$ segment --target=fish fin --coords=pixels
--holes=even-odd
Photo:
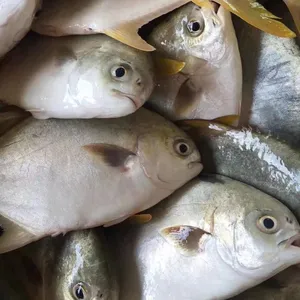
[[[91,144],[83,146],[84,149],[94,157],[108,165],[112,167],[120,168],[124,171],[128,170],[127,169],[128,164],[132,157],[136,157],[136,154],[122,147],[116,146],[116,145],[100,143],[94,143],[96,144]]]
[[[108,227],[113,226],[117,224],[121,223],[126,220],[130,217],[128,214],[127,216],[116,219],[111,221],[104,224],[103,223],[103,227],[106,227],[104,228]]]
[[[155,50],[155,48],[149,44],[138,35],[138,31],[139,29],[143,24],[144,23],[134,21],[126,24],[123,24],[119,27],[111,29],[106,29],[103,33],[131,47],[138,49],[138,50],[150,52]]]
[[[128,222],[131,224],[145,224],[151,221],[152,219],[152,215],[150,214],[138,214],[131,216],[128,218]]]
[[[210,234],[203,230],[197,227],[185,225],[181,225],[175,226],[165,228],[160,231],[160,234],[165,238],[167,242],[173,246],[182,254],[188,256],[194,256],[199,254],[202,250],[203,238],[206,236],[210,236]]]
[[[203,128],[209,128],[211,124],[212,125],[215,125],[215,129],[223,132],[224,131],[232,128],[230,126],[224,125],[220,123],[216,123],[212,121],[199,119],[195,119],[191,120],[180,120],[175,122],[176,125],[185,131],[192,129]]]
[[[179,90],[174,103],[174,109],[176,116],[180,117],[183,115],[191,114],[197,107],[199,104],[196,94],[197,96],[196,91],[193,87],[193,83],[191,78],[189,78],[184,81]]]
[[[156,72],[160,75],[174,75],[180,72],[185,66],[185,62],[181,62],[179,61],[161,57],[157,55],[153,55],[153,59],[156,70]]]
[[[229,116],[224,116],[217,118],[216,118],[212,120],[211,121],[215,123],[219,123],[224,125],[231,126],[235,125],[237,121],[238,121],[240,116],[238,115],[227,115]]]
[[[277,20],[281,19],[267,10],[259,3],[254,0],[240,1],[242,0],[214,0],[228,10],[242,19],[253,26],[263,31],[280,37],[293,38],[297,35],[281,22]],[[198,0],[192,1],[197,4],[197,2],[203,2]]]
[[[209,0],[192,0],[192,2],[198,6],[203,7],[209,8],[213,9],[213,5],[211,1]]]
[[[293,18],[299,33],[300,33],[300,1],[298,0],[284,0]]]
[[[47,113],[46,112],[46,111],[38,109],[27,109],[26,111],[30,112],[35,119],[46,120],[44,119],[49,119],[49,117]]]
[[[35,235],[26,230],[21,226],[1,215],[0,216],[0,254],[14,250],[24,246],[38,239]]]
[[[0,136],[2,135],[19,123],[31,116],[31,114],[19,108],[12,106],[4,106],[4,107],[0,109]]]

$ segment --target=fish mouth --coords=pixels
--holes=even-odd
[[[130,100],[134,105],[136,109],[136,110],[142,106],[143,104],[141,100],[137,97],[131,94],[128,94],[120,91],[114,90],[112,91],[119,96],[124,97]]]
[[[189,169],[191,169],[195,167],[196,166],[198,166],[200,168],[200,172],[202,171],[204,167],[203,164],[202,164],[200,159],[189,163],[188,166]]]
[[[217,3],[213,1],[211,1],[211,3],[213,6],[213,7],[215,14],[217,14],[220,7],[220,4]]]
[[[285,248],[289,247],[293,247],[298,248],[300,249],[300,233],[297,234],[281,242],[280,244],[283,244]]]

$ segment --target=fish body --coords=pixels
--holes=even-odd
[[[34,117],[42,119],[51,118],[102,118],[119,117],[132,113],[144,104],[150,95],[154,86],[153,81],[154,73],[151,59],[148,54],[131,48],[104,35],[78,36],[55,38],[32,35],[25,38],[0,64],[0,99],[6,103],[16,105],[31,112]]]
[[[30,29],[33,20],[36,12],[40,4],[40,0],[8,0],[10,1],[1,0],[0,5],[0,38],[1,42],[0,49],[0,58],[8,52],[25,36]]]
[[[261,32],[239,20],[235,20],[235,25],[241,53],[244,73],[242,113],[240,123],[245,126],[249,125],[264,133],[270,134],[283,140],[295,147],[299,149],[300,143],[300,120],[299,116],[300,112],[300,45],[298,39],[285,39]],[[283,17],[286,23],[292,25],[293,20],[283,2],[270,3],[270,6]]]
[[[219,124],[207,121],[195,121],[184,121],[180,124],[194,140],[200,151],[203,161],[206,161],[205,170],[210,173],[217,173],[244,182],[257,188],[271,195],[281,201],[292,210],[298,219],[300,219],[300,154],[298,150],[295,150],[288,145],[272,137],[247,130],[238,130]]]
[[[45,120],[37,120],[31,117],[20,123],[0,137],[0,191],[0,222],[1,226],[0,253],[12,250],[48,235],[53,236],[70,231],[95,227],[102,225],[108,226],[120,222],[130,216],[150,207],[166,197],[182,185],[200,173],[202,166],[199,153],[193,141],[175,125],[154,113],[141,109],[136,113],[126,117],[114,119],[66,120],[53,119]]]
[[[227,299],[265,280],[285,268],[300,261],[300,250],[298,246],[294,246],[290,244],[299,238],[299,225],[295,217],[282,203],[252,187],[225,177],[219,176],[208,178],[196,178],[177,191],[166,200],[147,211],[153,216],[151,222],[138,226],[121,226],[111,227],[107,236],[112,240],[111,244],[116,252],[120,273],[120,293],[123,300],[136,299],[187,299],[185,300]],[[277,226],[267,231],[265,221]]]
[[[212,119],[227,115],[239,115],[242,92],[242,71],[240,55],[230,12],[222,7],[216,6],[210,8],[204,7],[200,8],[193,3],[189,3],[175,11],[153,30],[148,40],[164,56],[186,63],[181,73],[168,77],[163,77],[158,83],[149,101],[149,105],[155,110],[172,120],[191,119]]]

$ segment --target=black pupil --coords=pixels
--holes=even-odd
[[[84,299],[84,295],[83,288],[80,286],[76,289],[75,294],[76,292],[76,297],[79,299]]]
[[[274,228],[275,224],[273,220],[269,218],[265,218],[263,221],[263,223],[265,227],[265,228],[270,229]]]
[[[192,22],[191,26],[191,30],[195,32],[200,30],[200,23],[198,22]]]
[[[188,149],[187,145],[183,144],[180,144],[179,149],[181,153],[185,153],[189,150]]]
[[[120,67],[116,69],[115,74],[117,78],[120,78],[124,76],[125,74],[125,69],[122,67]]]

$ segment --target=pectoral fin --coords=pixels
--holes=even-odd
[[[155,48],[149,44],[138,35],[138,31],[141,26],[144,25],[143,22],[137,22],[133,21],[133,22],[128,23],[112,29],[106,29],[103,33],[127,45],[140,50],[149,52],[155,50]]]
[[[299,33],[300,33],[300,1],[298,0],[284,0],[284,1],[288,7],[290,11],[296,25]]]
[[[191,1],[193,2],[197,5],[201,7],[204,7],[213,9],[213,6],[210,0],[195,0]]]
[[[112,167],[119,168],[123,171],[127,170],[129,166],[131,161],[136,157],[136,154],[122,147],[116,146],[116,145],[100,143],[94,143],[96,144],[91,144],[83,146],[83,149],[87,151],[91,156],[97,160],[106,164]]]
[[[160,231],[160,234],[165,238],[167,242],[173,246],[182,254],[186,256],[193,256],[197,255],[202,251],[202,247],[204,238],[211,235],[200,228],[186,225],[180,225],[178,226],[174,226],[165,228]]]
[[[185,62],[182,62],[166,58],[164,58],[156,54],[154,56],[153,54],[153,59],[155,66],[157,74],[162,75],[174,75],[180,72],[185,66]]]
[[[136,224],[140,225],[141,224],[145,224],[151,221],[152,219],[152,215],[150,214],[137,214],[135,215],[134,215],[128,218],[128,222],[131,224]]]
[[[238,16],[245,21],[255,27],[263,31],[280,37],[293,38],[297,35],[277,19],[281,19],[274,15],[263,7],[263,6],[254,0],[215,0],[215,1],[234,14]],[[208,1],[198,0],[192,0],[196,5],[203,6],[203,3]]]
[[[212,120],[213,121],[211,122],[218,123],[229,126],[234,126],[239,119],[239,115],[227,115],[229,116],[225,116],[217,118]]]

